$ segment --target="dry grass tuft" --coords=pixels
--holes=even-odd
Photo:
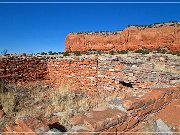
[[[108,101],[117,96],[117,92],[116,94],[112,93],[98,93],[94,95],[88,95],[85,93],[79,93],[70,90],[70,86],[61,86],[58,88],[49,88],[46,86],[42,84],[35,84],[33,85],[24,87],[20,87],[16,85],[6,85],[6,91],[1,91],[0,94],[0,100],[7,117],[3,120],[4,122],[2,123],[7,123],[12,122],[18,117],[28,116],[37,117],[43,114],[45,118],[50,118],[55,115],[59,117],[60,119],[60,123],[70,129],[71,125],[70,119],[75,115],[78,114],[83,114],[88,111],[101,107],[107,106],[107,101]],[[2,124],[0,126],[4,124]]]
[[[34,106],[37,104],[37,100],[35,100],[38,95],[41,95],[38,93],[42,93],[42,88],[40,88],[40,85],[29,86],[23,87],[12,84],[5,84],[4,82],[0,82],[0,105],[2,106],[4,113],[5,111],[5,116],[2,122],[0,123],[0,127],[5,124],[8,123],[13,123],[16,117],[27,115],[33,115],[37,114],[38,109]]]
[[[107,104],[105,97],[109,97],[107,95],[102,96],[92,95],[91,96],[87,95],[84,93],[80,93],[76,94],[76,92],[70,90],[70,88],[66,86],[63,86],[53,91],[50,96],[52,108],[54,108],[54,112],[60,112],[61,118],[60,123],[66,126],[66,127],[70,127],[71,125],[70,118],[75,115],[81,113],[79,114],[83,114],[86,112],[97,108],[101,106],[106,106]]]

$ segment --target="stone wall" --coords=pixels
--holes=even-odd
[[[141,88],[156,88],[169,87],[168,85],[179,80],[180,79],[179,66],[180,61],[179,57],[170,55],[154,54],[145,55],[135,54],[126,54],[124,55],[116,55],[86,56],[72,57],[60,58],[56,58],[52,59],[43,57],[42,58],[34,57],[15,56],[11,56],[0,58],[0,78],[6,81],[11,82],[24,82],[42,80],[40,81],[45,81],[53,85],[57,85],[66,84],[70,85],[73,90],[97,90],[95,91],[104,90],[108,90],[110,91],[117,90],[122,87],[122,85],[136,89]]]
[[[70,58],[63,58],[51,57],[47,58],[43,57],[18,56],[17,56],[6,56],[0,58],[0,79],[7,82],[14,83],[19,83],[41,81],[45,82],[54,86],[61,85],[66,85],[66,84],[71,86],[72,90],[96,90],[97,86],[97,57],[80,58],[76,57]]]
[[[65,59],[57,60],[52,60],[48,61],[48,77],[53,85],[61,85],[68,84],[70,87],[71,85],[72,90],[95,90],[97,86],[97,57],[81,58],[76,57],[76,58]]]
[[[124,31],[114,32],[107,32],[101,33],[103,32],[95,33],[96,32],[88,33],[70,33],[66,38],[65,45],[66,43],[65,50],[65,51],[70,52],[80,51],[80,52],[84,51],[93,50],[108,51],[115,50],[113,51],[122,50],[136,50],[142,48],[152,49],[156,49],[160,47],[162,48],[166,48],[172,51],[179,51],[180,49],[180,45],[179,47],[180,41],[180,24],[175,24],[171,25],[163,25],[160,27],[129,27],[123,30]]]
[[[46,79],[47,71],[47,64],[46,59],[42,58],[33,57],[29,56],[1,56],[0,59],[0,79],[3,79],[4,81],[13,82],[24,82],[31,81],[42,80]]]
[[[126,84],[136,89],[141,88],[157,88],[166,87],[166,85],[171,83],[173,79],[174,80],[179,80],[180,78],[179,71],[179,64],[180,60],[179,58],[175,59],[172,59],[172,58],[165,55],[158,54],[154,55],[143,55],[131,54],[131,55],[109,56],[102,56],[98,58],[98,89],[114,90],[118,90],[121,86],[122,84],[126,85]],[[162,69],[163,65],[167,66],[165,67],[167,68]]]

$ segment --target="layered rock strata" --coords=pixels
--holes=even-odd
[[[154,50],[158,48],[166,48],[171,51],[179,51],[180,49],[180,23],[174,23],[170,24],[171,23],[167,24],[148,26],[143,27],[137,26],[131,26],[127,28],[122,31],[112,32],[101,32],[97,33],[93,32],[71,33],[66,37],[65,44],[65,51],[70,52],[80,51],[81,52],[91,50],[103,51],[107,51],[130,50],[136,50],[141,48],[145,48],[149,49]]]

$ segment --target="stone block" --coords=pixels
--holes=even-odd
[[[161,99],[157,101],[154,103],[154,110],[155,110],[161,107],[165,104],[165,100],[163,99]]]
[[[146,114],[151,112],[154,108],[154,105],[153,104],[149,106],[145,108],[144,108],[140,111],[139,112],[139,116],[143,115],[147,115]]]
[[[84,119],[84,123],[86,127],[92,131],[99,131],[110,127],[118,124],[121,123],[126,120],[126,117],[127,119],[126,113],[120,111],[116,109],[109,109],[108,107],[108,109],[101,111],[93,111],[87,114],[87,118]]]
[[[23,135],[24,133],[23,129],[19,126],[18,125],[14,125],[16,126],[13,126],[14,133],[19,135]]]
[[[27,132],[29,134],[34,135],[38,135],[29,127],[28,126],[24,121],[20,119],[16,119],[16,121],[15,121],[17,125],[18,125],[22,128],[25,133]]]
[[[117,132],[120,132],[118,133],[122,132],[127,128],[128,124],[129,123],[125,122],[124,123],[116,126],[117,130]]]
[[[124,99],[126,100],[122,101],[122,106],[127,110],[137,109],[143,106],[144,104],[144,100],[140,98],[136,97],[131,97],[133,98]]]
[[[3,110],[0,110],[0,119],[4,117],[4,113],[5,114]]]
[[[9,133],[7,134],[9,135],[13,135],[13,126],[11,125],[6,125],[5,128],[5,132]]]
[[[117,130],[116,127],[112,127],[107,130],[100,133],[100,135],[116,135],[117,134]]]
[[[139,122],[137,117],[133,117],[128,119],[130,120],[126,123],[128,123],[127,129],[128,127],[128,129],[132,127]]]
[[[78,114],[74,116],[71,120],[72,124],[75,125],[83,124],[84,122],[84,120],[85,116],[81,114]]]

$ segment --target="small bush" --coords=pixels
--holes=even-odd
[[[168,54],[170,54],[180,56],[180,52],[168,52]]]
[[[56,52],[53,52],[53,55],[58,55],[60,53]]]
[[[168,51],[166,49],[162,48],[157,48],[156,51],[158,53],[162,53],[164,54]]]
[[[0,127],[8,123],[14,122],[16,118],[21,117],[27,116],[31,116],[36,118],[44,112],[44,116],[46,117],[50,117],[55,113],[62,115],[62,117],[59,122],[63,125],[65,125],[69,130],[71,127],[71,118],[76,114],[84,114],[88,111],[101,107],[105,107],[109,105],[107,103],[113,99],[117,96],[116,94],[98,93],[94,95],[88,95],[84,92],[77,93],[77,92],[71,90],[71,86],[63,85],[58,88],[53,88],[47,87],[47,86],[40,83],[37,83],[32,85],[22,86],[18,86],[14,84],[6,84],[2,81],[0,79],[0,106],[5,112],[5,116],[1,125],[1,120],[0,122]]]
[[[93,53],[93,52],[89,50],[90,51],[84,51],[80,53],[82,54],[89,55]]]
[[[128,50],[120,50],[122,51],[117,51],[118,54],[127,54],[128,52]]]
[[[50,51],[48,53],[49,55],[53,55],[51,54],[54,52]]]
[[[103,54],[101,53],[103,52],[98,50],[97,53],[99,55]]]
[[[41,55],[47,55],[47,53],[43,52],[42,51]]]
[[[48,54],[51,55],[55,55],[59,53],[55,52],[49,51]]]
[[[63,54],[63,52],[58,52],[58,54]]]
[[[149,50],[145,49],[139,49],[135,51],[135,53],[148,54],[149,54]]]
[[[63,56],[70,56],[70,53],[69,52],[65,52],[64,51]]]
[[[115,54],[115,51],[109,51],[111,52],[108,54],[113,55]]]
[[[74,55],[79,56],[81,56],[81,52],[77,51],[76,52],[75,50]]]

